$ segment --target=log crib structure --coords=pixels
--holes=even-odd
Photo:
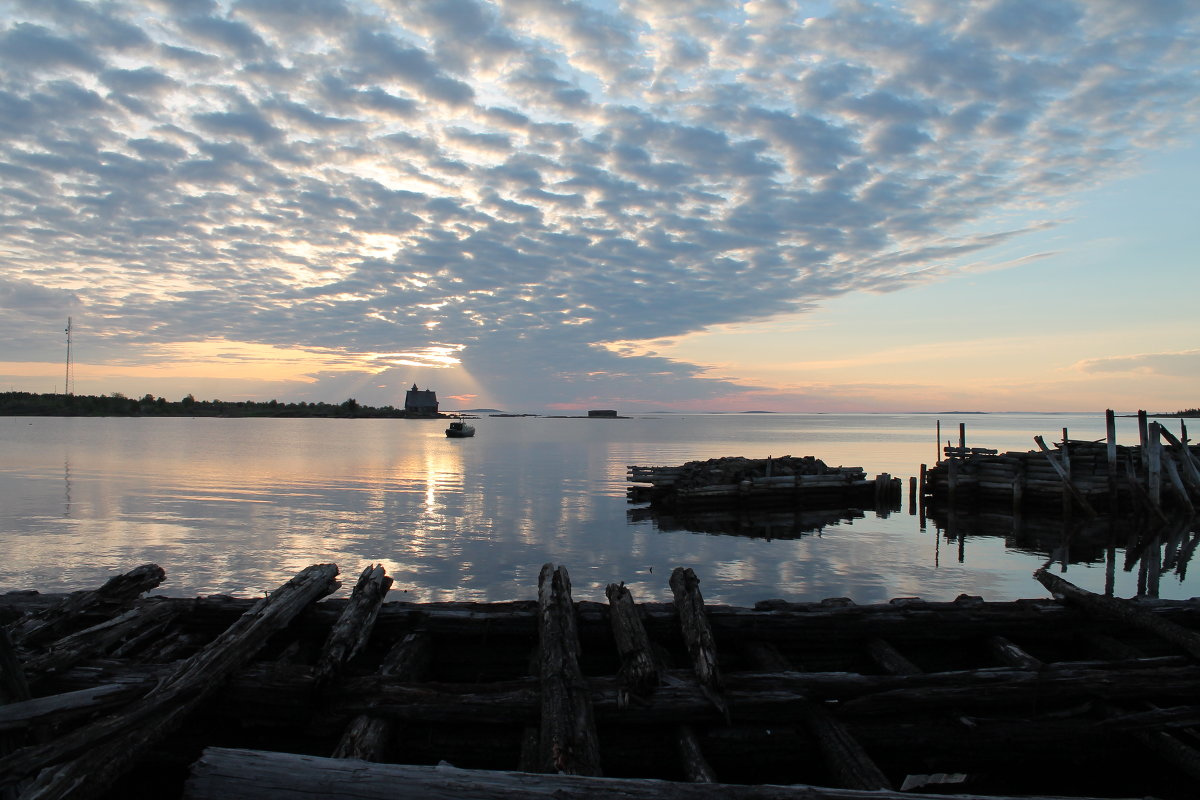
[[[349,598],[327,598],[338,586],[336,565],[313,565],[262,599],[146,597],[164,578],[164,570],[150,563],[92,590],[63,596],[14,591],[0,596],[0,791],[13,798],[285,798],[742,798],[824,800],[1137,797],[1190,800],[1200,777],[1200,601],[1128,601],[1089,594],[1043,569],[1034,574],[1052,597],[1002,603],[964,595],[949,603],[903,598],[862,607],[843,597],[805,604],[771,600],[746,608],[705,604],[694,570],[678,567],[669,577],[673,603],[638,602],[626,584],[609,584],[604,602],[574,599],[565,567],[543,565],[534,601],[421,603],[386,601],[391,580],[379,565],[365,568]]]
[[[1038,450],[999,453],[993,449],[967,447],[964,425],[959,426],[959,446],[948,444],[939,451],[945,456],[930,469],[921,464],[919,485],[922,504],[943,506],[970,505],[1010,506],[1016,515],[1024,510],[1045,511],[1061,509],[1063,514],[1080,513],[1089,517],[1145,512],[1166,521],[1169,515],[1196,515],[1200,507],[1200,445],[1189,444],[1185,422],[1182,418],[1179,438],[1158,422],[1147,422],[1145,411],[1139,412],[1140,445],[1116,445],[1114,411],[1106,412],[1107,440],[1091,441],[1071,440],[1064,428],[1062,440],[1049,447],[1042,436],[1034,436]]]

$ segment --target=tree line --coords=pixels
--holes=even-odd
[[[376,407],[361,405],[353,397],[337,404],[321,402],[284,403],[273,399],[269,401],[245,401],[197,400],[191,393],[177,402],[147,394],[140,398],[130,398],[118,392],[107,395],[42,394],[12,391],[0,393],[0,415],[59,416],[151,416],[236,417],[327,417],[350,418],[403,418],[406,412],[391,406]]]

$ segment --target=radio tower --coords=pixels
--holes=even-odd
[[[67,341],[66,369],[65,376],[65,394],[69,396],[73,395],[72,387],[73,377],[73,367],[71,355],[72,335],[72,318],[68,317],[67,326],[65,330]]]

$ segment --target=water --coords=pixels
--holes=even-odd
[[[638,600],[670,600],[667,578],[677,564],[695,568],[706,600],[741,605],[776,597],[802,601],[844,596],[868,604],[906,595],[946,601],[964,592],[996,600],[1046,596],[1031,575],[1056,549],[1058,536],[1042,547],[979,526],[948,532],[903,512],[829,521],[818,529],[800,533],[789,520],[756,538],[715,533],[710,520],[659,520],[632,509],[625,498],[627,465],[662,465],[723,456],[813,455],[832,465],[862,466],[870,476],[885,471],[906,479],[936,459],[935,427],[940,419],[942,440],[957,439],[959,422],[966,423],[968,445],[1028,451],[1035,433],[1055,441],[1066,426],[1075,439],[1102,439],[1104,415],[683,415],[661,414],[624,419],[480,418],[475,439],[447,440],[442,421],[394,420],[130,418],[0,418],[0,589],[59,591],[93,587],[111,575],[152,560],[168,571],[161,594],[260,596],[311,563],[336,562],[343,572],[344,594],[368,563],[383,563],[396,581],[392,597],[422,601],[528,599],[536,596],[537,571],[547,560],[569,567],[576,599],[603,600],[605,584],[624,580]],[[1119,597],[1147,591],[1175,599],[1200,594],[1197,578],[1180,576],[1178,551],[1161,542],[1148,549],[1167,569],[1148,587],[1144,570],[1117,557],[1115,575],[1106,575],[1104,546],[1076,542],[1054,567],[1069,580],[1097,592],[1109,581]],[[1135,420],[1118,420],[1121,443],[1137,443]]]

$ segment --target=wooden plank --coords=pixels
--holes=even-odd
[[[564,798],[575,800],[609,800],[617,796],[626,800],[966,800],[973,796],[889,791],[862,791],[803,785],[788,786],[687,783],[645,779],[623,779],[457,769],[449,766],[419,766],[392,764],[372,764],[283,753],[207,748],[192,768],[184,793],[184,800],[298,800],[345,797],[351,786],[355,800],[394,800],[404,798],[475,800],[516,800]],[[1046,795],[1022,794],[1022,800],[1067,800]],[[988,795],[986,800],[1013,800],[1003,795]],[[1074,797],[1069,800],[1094,800],[1086,797]]]
[[[174,670],[153,691],[120,712],[85,725],[48,744],[23,748],[0,760],[0,775],[9,783],[40,773],[22,796],[22,800],[83,800],[98,796],[151,745],[180,725],[193,709],[214,693],[224,680],[251,659],[273,633],[282,629],[311,603],[337,589],[336,565],[313,565],[263,599],[208,646]]]
[[[599,748],[588,687],[578,663],[580,647],[569,578],[566,568],[548,563],[542,567],[539,578],[539,660],[541,711],[540,744],[540,766],[544,772],[576,775],[601,775]]]

